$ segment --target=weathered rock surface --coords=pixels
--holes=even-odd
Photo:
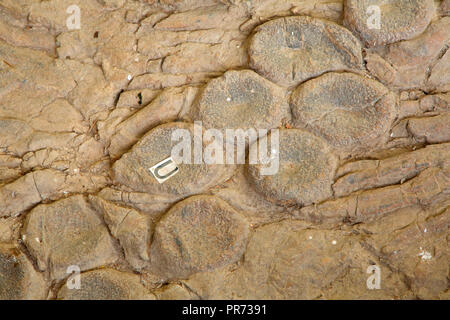
[[[160,289],[155,291],[155,294],[158,298],[158,300],[197,300],[198,298],[199,297],[192,293],[185,287],[179,284],[170,284]]]
[[[276,83],[286,86],[292,86],[329,71],[356,70],[362,68],[361,44],[347,29],[328,21],[306,17],[288,17],[273,20],[265,23],[256,29],[249,46],[250,66],[263,76]]]
[[[120,272],[109,268],[91,271],[89,271],[81,274],[80,282],[81,284],[80,289],[69,289],[66,285],[58,292],[58,299],[65,300],[154,300],[155,296],[151,293],[140,283],[139,276],[137,275],[125,272]]]
[[[426,206],[437,205],[445,200],[449,197],[450,189],[449,190],[450,183],[448,166],[441,169],[437,167],[433,167],[423,171],[415,178],[404,183],[370,190],[357,194],[322,203],[316,206],[308,206],[293,214],[295,217],[319,223],[329,223],[333,224],[343,222],[354,224],[371,221],[395,212],[400,209],[404,209],[416,206]]]
[[[21,252],[19,248],[13,245],[4,243],[0,243],[0,300],[21,300],[44,299],[47,297],[47,288],[46,283],[42,275],[35,270],[32,264],[28,259],[25,254]]]
[[[368,70],[381,81],[393,88],[406,90],[411,89],[420,89],[430,93],[434,91],[441,92],[448,91],[448,74],[445,73],[448,57],[445,53],[448,49],[450,38],[448,31],[450,27],[450,17],[445,17],[430,24],[428,28],[420,35],[414,39],[391,44],[386,47],[379,50],[369,51],[365,58]]]
[[[348,26],[367,46],[379,46],[413,38],[422,33],[431,21],[435,11],[434,0],[417,0],[413,1],[405,0],[374,1],[366,0],[346,0],[344,8],[344,25]],[[379,19],[379,26],[376,20]]]
[[[401,101],[400,106],[399,119],[402,119],[392,127],[390,135],[391,139],[387,145],[391,148],[395,148],[404,147],[411,148],[421,147],[426,144],[443,143],[450,141],[450,125],[448,120],[449,102],[449,96],[447,92],[446,94],[425,95],[417,97],[413,100],[409,100]]]
[[[390,93],[388,89],[376,81],[351,73],[328,73],[324,75],[300,85],[293,93],[291,97],[291,107],[294,119],[294,125],[298,127],[308,129],[325,139],[338,153],[347,157],[356,156],[373,149],[387,141],[390,127],[397,115],[397,102],[394,94]]]
[[[450,112],[450,93],[444,94],[429,95],[415,96],[407,96],[400,102],[399,111],[399,119],[403,119],[411,117],[435,116],[441,114]]]
[[[11,216],[16,217],[25,211],[30,209],[35,205],[43,201],[56,200],[70,193],[93,192],[97,191],[108,182],[108,178],[102,175],[95,175],[91,176],[77,173],[67,175],[57,170],[51,169],[46,169],[30,172],[14,181],[0,187],[0,197],[2,205],[2,209],[0,212],[0,216]]]
[[[119,242],[124,251],[125,257],[130,264],[136,269],[140,269],[145,265],[145,261],[149,261],[148,249],[151,237],[152,223],[151,217],[131,208],[119,206],[106,201],[100,197],[90,196],[89,200],[96,209],[103,214],[104,219],[110,231],[112,236],[119,240]]]
[[[206,299],[330,299],[343,297],[353,299],[396,298],[408,296],[407,286],[403,282],[400,274],[381,264],[381,273],[383,277],[383,287],[379,290],[368,290],[366,286],[367,273],[365,269],[374,264],[380,264],[380,259],[373,253],[366,249],[363,236],[350,230],[324,230],[310,229],[307,224],[296,221],[284,221],[261,227],[255,232],[250,241],[241,268],[234,270],[222,270],[208,274],[201,274],[186,281],[187,285]],[[346,287],[343,293],[335,294]]]
[[[0,219],[0,242],[4,243],[16,241],[19,237],[20,230],[21,226],[21,223],[20,218],[13,218],[9,217],[11,218],[4,218]]]
[[[105,121],[105,125],[99,128],[105,132],[112,132],[112,137],[104,136],[105,140],[110,138],[109,152],[110,156],[116,159],[125,152],[143,136],[147,132],[154,127],[162,123],[176,120],[186,104],[193,100],[196,92],[194,88],[189,87],[183,90],[177,88],[169,89],[160,94],[150,103],[118,124],[114,117],[110,117],[110,121]],[[143,100],[141,90],[136,93],[137,100]]]
[[[441,5],[440,9],[443,15],[448,16],[450,15],[450,2],[447,0],[443,0]]]
[[[368,232],[374,234],[366,241],[371,249],[377,251],[380,258],[385,261],[390,269],[402,273],[406,283],[408,283],[417,298],[421,299],[425,297],[432,299],[448,299],[448,280],[447,276],[449,256],[448,243],[448,232],[450,225],[448,205],[448,196],[442,204],[423,208],[418,207],[400,212],[389,219],[379,220],[364,227]]]
[[[450,153],[450,145],[448,144],[431,145],[419,150],[409,152],[393,157],[381,160],[364,160],[355,162],[351,162],[339,168],[337,172],[338,180],[333,184],[334,194],[339,197],[347,195],[355,191],[360,190],[374,189],[374,188],[402,183],[415,177],[421,172],[428,168],[437,167],[448,170],[450,163],[449,157]]]

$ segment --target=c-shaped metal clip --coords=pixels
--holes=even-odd
[[[171,157],[168,158],[158,163],[150,169],[150,170],[159,183],[161,183],[165,181],[174,175],[179,169],[176,164]]]

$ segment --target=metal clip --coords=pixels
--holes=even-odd
[[[177,173],[179,169],[176,164],[172,158],[173,157],[170,157],[158,163],[154,166],[149,169],[150,171],[159,183],[162,183],[170,178]]]

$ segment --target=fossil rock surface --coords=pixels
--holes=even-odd
[[[147,290],[145,288],[140,282],[140,276],[125,272],[121,272],[113,269],[101,269],[83,273],[80,278],[80,289],[72,290],[66,286],[61,289],[58,294],[58,299],[65,300],[105,300],[109,299],[120,300],[154,300],[155,296]]]
[[[375,46],[384,45],[413,38],[423,32],[432,20],[435,8],[434,0],[414,0],[416,1],[402,0],[374,1],[367,0],[349,0],[345,2],[344,15],[344,24],[350,28],[354,33],[361,37],[365,44],[369,46]]]
[[[322,74],[326,72],[333,71],[360,69],[362,64],[361,43],[346,29],[334,23],[320,19],[300,16],[301,17],[288,17],[272,20],[257,27],[249,46],[250,66],[269,79],[282,85],[289,86],[295,85]]]
[[[449,299],[450,155],[450,5],[448,0],[399,1],[357,0],[163,0],[19,0],[0,0],[0,299]],[[239,143],[226,137],[226,129],[259,130],[264,133],[244,140],[243,153],[244,163],[229,161],[228,147]],[[155,166],[173,155],[174,175],[160,183],[154,174]],[[252,150],[270,160],[278,159],[273,174],[266,175],[267,163],[251,163]],[[73,290],[73,271],[79,270],[81,290]],[[222,157],[223,163],[202,162],[208,157],[216,160]],[[266,141],[268,149],[252,148]],[[278,148],[272,143],[277,136]]]
[[[353,157],[386,142],[389,130],[397,115],[396,97],[378,82],[352,73],[328,73],[309,81],[298,87],[291,96],[291,106],[295,126],[308,129],[327,140],[329,144],[345,157],[349,155]]]

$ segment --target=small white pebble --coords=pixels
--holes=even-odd
[[[309,240],[313,240],[311,239],[314,237],[310,236],[308,238]]]
[[[237,48],[240,48],[240,45],[236,45]]]
[[[427,232],[427,228],[425,228],[424,231],[425,234]]]
[[[228,97],[227,96],[226,101],[230,102],[232,100],[230,99],[232,98]]]
[[[291,32],[291,35],[294,35],[294,32]]]
[[[394,133],[392,133],[391,132],[390,137],[393,137],[394,135]]]
[[[335,241],[334,239],[332,242],[333,245],[336,245],[337,243],[336,239]]]
[[[26,240],[26,236],[24,233],[22,236],[22,240],[25,241]]]
[[[422,260],[430,260],[432,257],[431,253],[427,251],[422,250],[418,255],[419,256],[420,256]]]
[[[40,239],[36,237],[35,240],[36,242],[41,243],[41,240]]]
[[[139,61],[139,57],[136,57],[134,61],[137,62]]]
[[[132,78],[131,74],[130,76],[129,74],[127,77],[128,80],[131,80]]]
[[[11,193],[11,197],[14,198],[15,198],[16,194],[14,191]]]
[[[77,169],[76,167],[73,171],[75,172],[73,173],[78,173],[79,171],[78,167]]]

